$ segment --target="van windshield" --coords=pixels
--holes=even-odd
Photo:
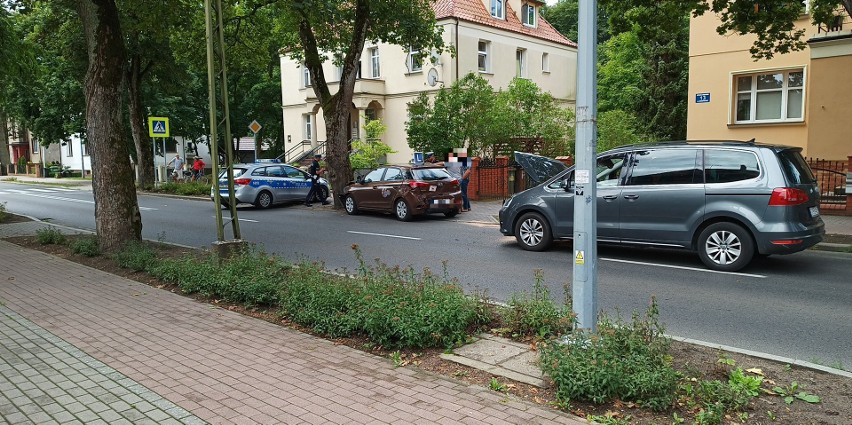
[[[801,155],[800,150],[796,149],[787,149],[777,153],[781,165],[788,180],[793,184],[808,184],[813,183],[817,180],[807,163]]]

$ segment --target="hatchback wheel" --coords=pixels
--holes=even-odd
[[[552,241],[552,234],[548,222],[539,213],[531,212],[523,215],[516,223],[514,232],[518,242],[523,249],[533,251],[542,251],[548,248]]]
[[[344,200],[344,207],[348,215],[355,215],[359,213],[358,208],[352,195],[347,195]]]
[[[754,244],[750,234],[743,227],[732,223],[722,222],[708,226],[700,235],[698,241],[698,254],[704,264],[712,270],[725,271],[737,271],[745,267],[752,259],[754,255]]]
[[[255,206],[259,208],[269,208],[272,204],[273,199],[271,193],[267,191],[262,191],[257,197],[255,202]]]
[[[395,204],[395,209],[394,209],[396,217],[401,221],[411,221],[412,215],[409,209],[407,204],[404,199],[398,199]]]

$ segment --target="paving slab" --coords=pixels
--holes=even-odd
[[[538,365],[538,353],[534,351],[527,345],[504,338],[488,334],[481,334],[476,341],[456,349],[451,353],[445,353],[441,355],[443,359],[486,371],[495,375],[543,388],[547,388],[550,384]]]

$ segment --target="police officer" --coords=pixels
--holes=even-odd
[[[320,154],[316,154],[308,170],[312,183],[311,187],[305,200],[305,205],[309,207],[312,206],[311,202],[319,191],[319,181],[320,175],[326,170],[321,167],[319,162],[323,156]],[[328,205],[329,203],[326,199],[322,199],[322,205]]]

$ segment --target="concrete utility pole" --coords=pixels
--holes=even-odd
[[[597,53],[597,0],[580,0],[579,7],[577,99],[576,103],[575,194],[574,201],[573,266],[572,299],[574,311],[577,315],[579,328],[596,331],[597,301],[597,243],[596,172],[597,130],[597,77],[596,73]]]

